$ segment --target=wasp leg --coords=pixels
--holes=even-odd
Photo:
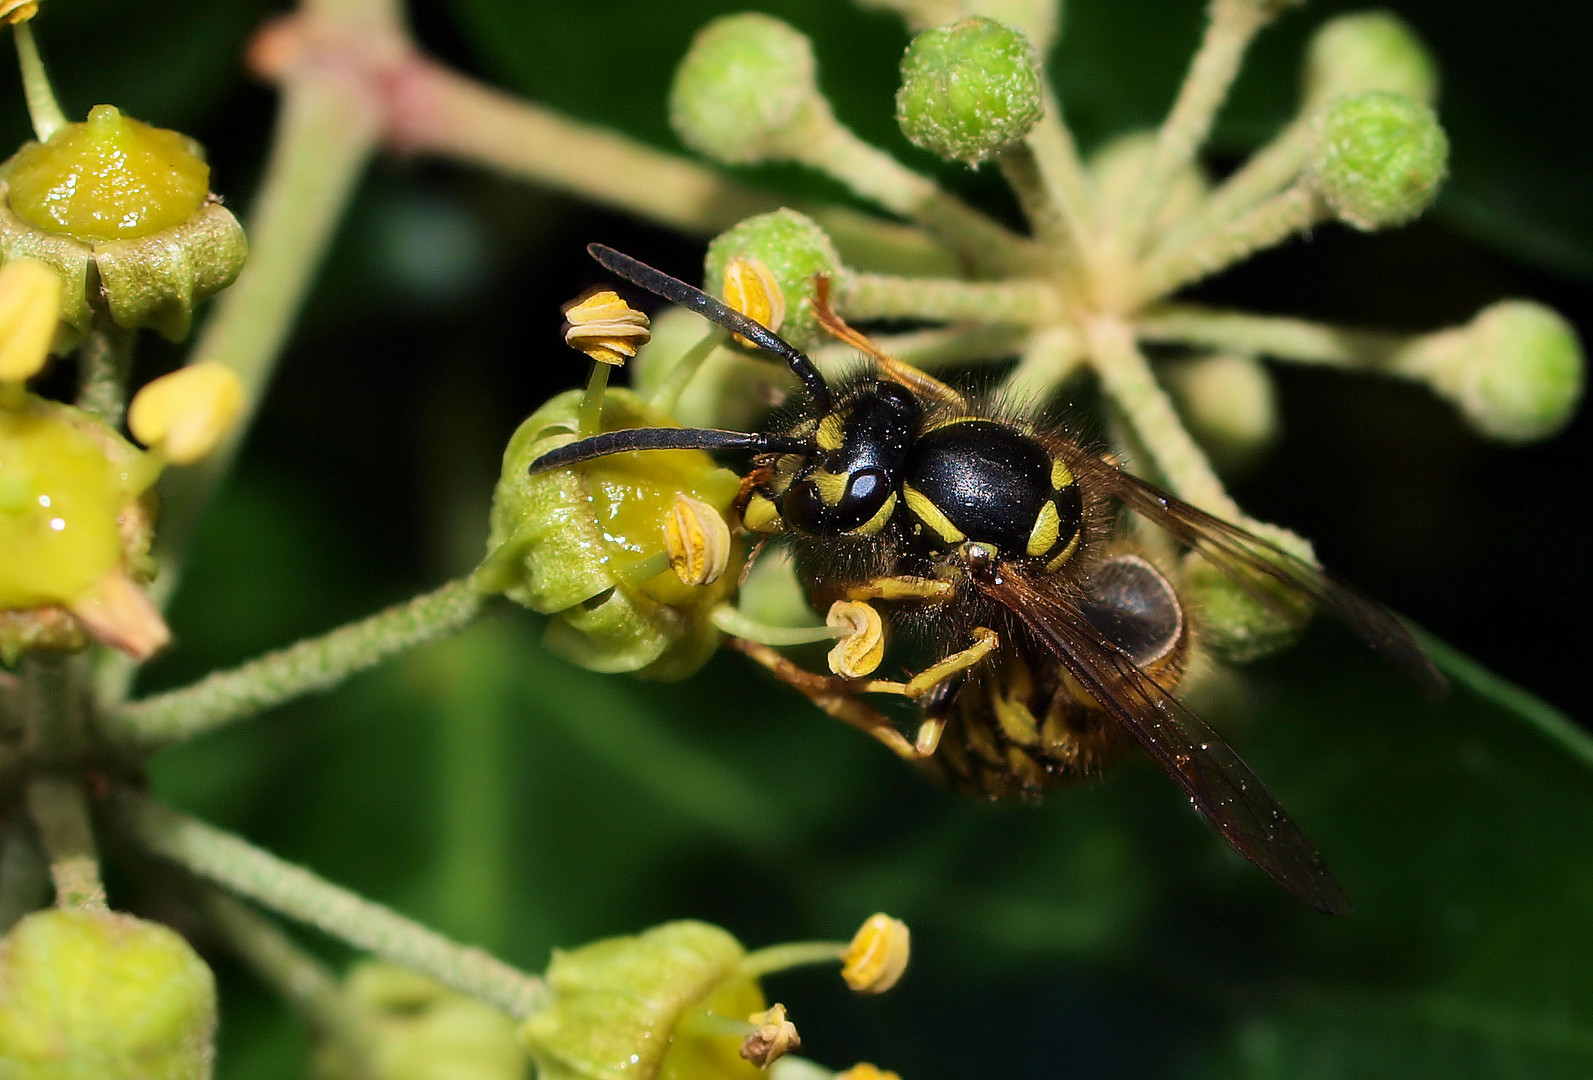
[[[937,749],[946,724],[966,680],[966,671],[960,671],[938,682],[925,696],[922,704],[924,716],[914,739],[914,750],[921,758],[933,756]]]
[[[812,307],[820,323],[831,336],[874,359],[884,375],[921,395],[941,402],[959,410],[966,410],[967,403],[963,395],[950,386],[916,367],[883,352],[866,336],[849,326],[829,304],[829,278],[820,274],[815,281],[816,287]]]
[[[738,637],[730,637],[726,643],[759,663],[782,681],[795,688],[828,715],[863,731],[884,744],[899,756],[912,762],[922,758],[913,744],[894,728],[886,716],[857,699],[857,693],[885,689],[881,684],[868,680],[847,679],[817,674],[802,668],[769,646]]]
[[[897,577],[884,577],[847,587],[844,594],[846,599],[860,601],[875,599],[892,600],[914,599],[929,602],[944,602],[955,598],[955,588],[950,582],[922,577],[901,576]]]
[[[974,645],[949,655],[909,680],[903,692],[910,698],[920,698],[929,694],[949,679],[964,672],[978,663],[999,647],[1000,637],[995,631],[981,626],[973,629]]]

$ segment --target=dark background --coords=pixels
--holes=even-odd
[[[872,1058],[913,1080],[966,1076],[1585,1076],[1593,1057],[1593,997],[1584,981],[1591,902],[1588,768],[1497,700],[1465,691],[1430,710],[1335,631],[1316,631],[1297,654],[1257,667],[1232,709],[1236,743],[1311,832],[1362,904],[1348,921],[1301,912],[1205,834],[1153,770],[1135,767],[1035,808],[976,808],[939,792],[725,656],[678,688],[580,674],[539,651],[535,617],[497,618],[464,638],[160,759],[154,777],[169,799],[531,969],[548,949],[688,915],[717,920],[754,946],[797,936],[840,936],[879,906],[907,916],[919,937],[909,983],[882,1002],[848,1000],[830,976],[803,974],[773,986],[825,1064]],[[344,225],[230,489],[215,507],[172,617],[180,645],[149,672],[149,687],[175,684],[414,594],[474,565],[502,446],[520,418],[585,372],[558,340],[558,305],[599,279],[581,249],[596,238],[695,278],[702,244],[503,179],[436,162],[380,158]],[[1555,440],[1521,450],[1484,443],[1421,389],[1316,370],[1276,368],[1285,429],[1276,450],[1234,489],[1247,510],[1311,537],[1325,563],[1494,671],[1581,719],[1593,580],[1584,524],[1591,427],[1585,415]],[[1203,286],[1204,300],[1411,331],[1462,322],[1495,298],[1534,297],[1593,330],[1593,213],[1584,191],[1593,161],[1593,87],[1584,55],[1593,13],[1551,0],[1504,5],[1412,0],[1394,4],[1439,58],[1454,175],[1435,211],[1412,227],[1368,238],[1328,227]],[[109,99],[140,118],[189,131],[209,146],[217,190],[245,209],[264,154],[275,98],[243,77],[236,58],[269,4],[52,0],[37,30],[69,113]],[[661,96],[692,31],[724,5],[456,0],[411,11],[420,41],[452,64],[537,100],[673,149]],[[1200,30],[1195,0],[1077,0],[1052,65],[1083,145],[1160,118]],[[919,168],[936,167],[895,132],[890,109],[904,33],[894,18],[820,0],[762,4],[811,34],[840,118]],[[1212,163],[1226,169],[1292,112],[1295,60],[1311,27],[1349,5],[1322,2],[1286,16],[1263,37],[1220,125]],[[294,1075],[304,1031],[221,959],[226,1001],[221,1077]],[[790,169],[750,177],[803,195],[842,193]],[[994,183],[942,169],[947,181],[1002,208]],[[181,354],[155,345],[140,357],[151,374]],[[15,94],[2,133],[14,143],[25,135]]]

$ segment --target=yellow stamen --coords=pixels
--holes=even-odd
[[[565,340],[571,347],[583,352],[596,362],[613,366],[620,366],[650,340],[649,320],[645,314],[632,308],[614,292],[605,290],[593,293],[565,307]]]
[[[231,368],[212,360],[186,366],[144,386],[134,397],[127,414],[128,428],[139,441],[150,447],[159,449],[172,464],[190,464],[208,455],[230,431],[245,403],[241,380]]]
[[[786,314],[786,305],[782,289],[768,266],[759,259],[736,255],[726,263],[722,294],[729,306],[773,331],[779,330]],[[739,334],[734,339],[744,347],[755,348],[755,344]]]
[[[875,913],[863,924],[844,953],[842,975],[848,986],[855,992],[874,994],[889,990],[897,983],[904,972],[910,956],[910,933],[905,923],[882,913]]]
[[[764,1069],[784,1055],[801,1047],[801,1039],[794,1024],[787,1019],[784,1004],[777,1003],[768,1009],[748,1016],[748,1022],[757,1026],[757,1030],[747,1037],[740,1048],[740,1056],[760,1069]]]
[[[848,635],[837,642],[828,655],[828,663],[832,672],[845,678],[863,678],[875,671],[884,657],[883,622],[877,611],[868,603],[844,600],[833,603],[826,617],[826,625],[848,631]]]
[[[681,581],[690,586],[707,586],[718,580],[727,566],[731,540],[729,529],[722,515],[711,505],[682,493],[676,495],[672,508],[664,520],[665,541],[670,565]]]
[[[61,286],[59,275],[43,263],[32,259],[22,258],[10,261],[0,268],[0,382],[21,382],[38,373],[43,367],[59,321]]]

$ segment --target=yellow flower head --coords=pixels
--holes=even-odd
[[[22,258],[10,261],[0,268],[0,382],[22,382],[36,374],[43,367],[59,321],[61,285],[59,276],[49,267],[33,259]]]
[[[208,455],[226,435],[242,410],[244,399],[241,381],[233,370],[219,363],[206,361],[190,365],[146,384],[135,396],[128,411],[129,430],[148,447],[158,447],[172,464],[190,464]]]

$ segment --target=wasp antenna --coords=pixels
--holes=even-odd
[[[764,350],[782,358],[803,384],[816,410],[822,414],[830,413],[833,402],[829,387],[812,360],[766,327],[701,290],[605,245],[594,243],[588,245],[588,253],[606,269],[642,288],[676,304],[693,310],[717,325],[751,341]]]
[[[745,449],[760,453],[809,453],[813,447],[807,440],[755,433],[748,433],[710,429],[658,428],[638,428],[607,432],[556,448],[541,456],[530,465],[528,474],[532,475],[610,455],[639,451],[696,449],[700,450]]]

